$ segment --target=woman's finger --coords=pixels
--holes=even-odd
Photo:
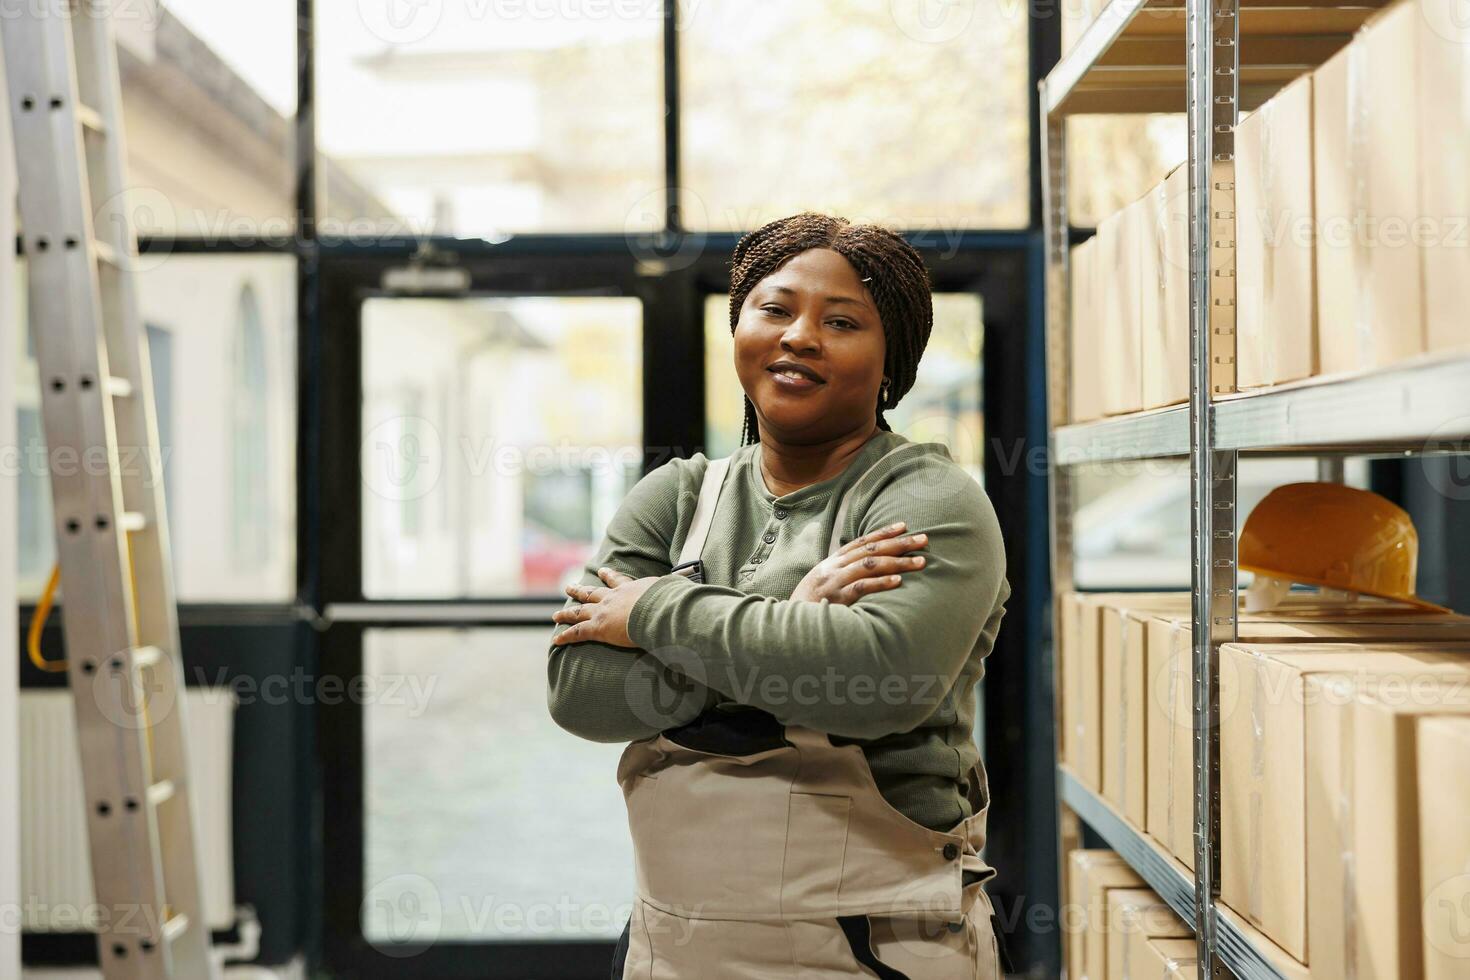
[[[840,548],[837,554],[841,555],[850,551],[861,550],[864,546],[897,536],[903,532],[906,527],[906,522],[898,522],[861,536],[857,538]]]
[[[584,605],[576,605],[553,613],[553,621],[557,623],[579,623],[591,617],[591,611]]]
[[[882,577],[890,574],[916,571],[927,565],[927,559],[923,556],[893,556],[869,555],[856,559],[836,571],[835,578],[842,584],[866,578]]]
[[[838,565],[843,566],[864,560],[869,557],[899,555],[922,548],[928,543],[928,536],[922,532],[916,534],[888,538],[866,543],[853,550],[839,553],[836,559]]]
[[[565,592],[568,596],[583,603],[595,603],[601,601],[608,590],[600,587],[576,584],[566,586]]]
[[[599,578],[612,588],[629,582],[636,581],[634,577],[617,571],[607,566],[602,566],[598,571]]]
[[[896,588],[901,584],[902,576],[896,574],[883,576],[862,578],[844,587],[841,592],[846,603],[850,604],[865,595]]]

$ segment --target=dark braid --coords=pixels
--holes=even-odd
[[[756,284],[794,256],[812,248],[829,248],[846,257],[875,300],[886,340],[884,374],[891,380],[886,400],[880,395],[876,410],[878,427],[891,431],[883,411],[896,405],[915,382],[918,365],[931,334],[933,322],[931,284],[920,254],[898,234],[879,225],[850,223],[847,219],[811,212],[803,212],[768,223],[740,238],[732,257],[729,323],[734,334],[744,301]],[[760,441],[753,403],[745,396],[742,445]]]

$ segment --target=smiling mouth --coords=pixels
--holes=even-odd
[[[804,369],[788,365],[777,365],[766,369],[771,373],[781,378],[794,382],[806,384],[824,384],[824,380],[817,376],[808,369]]]

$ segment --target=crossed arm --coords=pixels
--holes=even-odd
[[[936,459],[920,457],[897,468],[863,515],[861,533],[902,520],[928,533],[927,566],[896,589],[872,593],[853,605],[773,599],[667,574],[668,543],[660,544],[663,563],[647,564],[647,548],[619,546],[636,524],[626,506],[610,529],[606,560],[589,566],[584,585],[599,585],[598,564],[638,577],[611,590],[612,600],[631,604],[626,616],[626,647],[599,642],[553,644],[552,708],[559,724],[575,733],[605,741],[638,739],[689,720],[716,701],[726,699],[767,710],[780,721],[848,737],[869,738],[910,730],[929,717],[962,670],[991,615],[1008,594],[999,528],[987,496],[972,480],[953,469],[936,482]],[[641,482],[628,503],[649,503],[638,499]],[[646,525],[639,533],[659,537]],[[669,711],[653,711],[653,700]]]

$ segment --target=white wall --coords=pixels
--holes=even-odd
[[[20,976],[19,881],[18,726],[15,563],[16,476],[0,465],[0,977]],[[16,350],[15,287],[15,159],[11,144],[8,111],[9,99],[4,90],[4,72],[0,70],[0,364],[9,365],[9,352]],[[14,370],[0,370],[0,451],[15,446]]]

